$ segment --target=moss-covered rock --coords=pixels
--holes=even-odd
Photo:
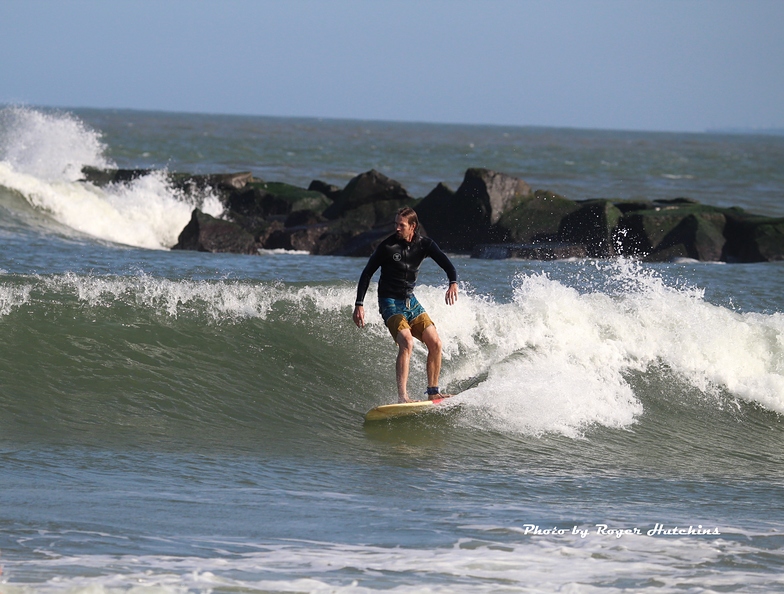
[[[726,210],[727,226],[726,231],[727,243],[725,254],[725,260],[732,262],[753,262],[776,261],[784,260],[784,218],[774,218],[748,214],[736,208]]]
[[[587,254],[593,257],[608,257],[617,255],[616,235],[618,230],[618,226],[623,216],[623,212],[611,202],[606,200],[593,200],[581,204],[578,209],[565,215],[561,221],[558,231],[558,238],[560,242],[584,245]]]
[[[537,243],[558,241],[563,219],[579,210],[579,204],[573,201],[546,190],[537,190],[533,195],[523,198],[510,210],[502,214],[494,228],[491,238],[494,242],[505,243]]]
[[[714,261],[721,260],[725,241],[723,235],[726,219],[721,209],[689,202],[690,203],[654,203],[653,208],[633,211],[624,216],[619,223],[618,242],[621,254],[638,257],[651,261],[664,261],[680,257]]]
[[[647,261],[669,261],[680,258],[688,258],[701,261],[721,261],[724,247],[726,242],[723,232],[726,221],[723,215],[719,213],[692,213],[682,219],[678,225],[668,233],[660,243],[648,254],[643,258]]]
[[[266,182],[259,179],[244,185],[243,194],[252,193],[263,212],[266,208],[268,214],[285,215],[302,210],[307,210],[318,213],[322,213],[333,203],[330,199],[320,192],[306,189],[280,182]]]

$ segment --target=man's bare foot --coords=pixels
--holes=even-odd
[[[409,403],[413,401],[406,395],[406,396],[398,398],[398,403]]]
[[[439,394],[429,395],[428,398],[430,400],[439,400],[449,398],[453,396],[454,395],[442,393],[437,393]]]

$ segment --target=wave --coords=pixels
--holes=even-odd
[[[48,216],[61,225],[78,233],[116,243],[151,249],[166,249],[175,244],[179,234],[188,222],[195,206],[214,216],[220,216],[224,209],[218,198],[210,191],[194,197],[187,196],[171,186],[164,171],[153,172],[129,183],[115,184],[100,188],[81,180],[83,166],[110,168],[115,165],[104,155],[107,149],[98,133],[70,114],[46,113],[23,107],[9,107],[0,111],[0,187],[19,195],[35,210]]]
[[[0,319],[6,338],[0,350],[0,374],[7,379],[1,396],[3,425],[39,426],[43,417],[65,430],[100,425],[156,435],[243,427],[283,437],[292,431],[340,430],[357,425],[366,409],[393,399],[395,348],[377,312],[369,311],[367,328],[361,332],[350,322],[354,283],[295,284],[232,280],[202,281],[164,279],[147,275],[103,276],[69,274],[48,276],[0,275]],[[696,419],[707,410],[730,415],[739,407],[749,406],[784,414],[784,314],[741,313],[706,302],[700,290],[669,287],[652,274],[626,270],[601,290],[579,291],[541,274],[519,276],[511,301],[503,303],[484,295],[466,294],[451,308],[443,304],[441,288],[422,286],[417,294],[437,323],[445,344],[442,386],[462,392],[455,400],[460,412],[449,421],[467,429],[533,436],[552,433],[574,438],[593,427],[629,430],[651,409],[667,415],[665,426],[673,420],[672,400],[678,413],[688,411]],[[416,346],[410,385],[425,387],[425,350]]]
[[[497,324],[494,343],[507,345],[504,359],[489,364],[489,381],[476,389],[480,400],[511,428],[528,431],[559,430],[568,434],[586,423],[628,428],[642,412],[640,388],[633,389],[630,378],[652,373],[658,375],[657,390],[667,394],[669,384],[683,383],[706,397],[717,398],[730,395],[780,413],[784,412],[784,314],[739,313],[704,301],[703,290],[668,287],[657,276],[623,260],[616,264],[620,274],[611,280],[619,285],[583,294],[544,275],[521,276],[513,301]]]

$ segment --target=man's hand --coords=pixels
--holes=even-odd
[[[353,314],[353,319],[355,324],[360,328],[364,328],[364,308],[360,305],[356,305]]]
[[[446,293],[445,299],[446,305],[452,305],[457,302],[458,296],[458,288],[457,283],[450,283],[449,287]]]

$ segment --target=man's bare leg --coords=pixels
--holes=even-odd
[[[442,342],[434,324],[425,329],[422,336],[422,340],[425,344],[428,350],[427,363],[426,367],[427,371],[428,387],[434,387],[439,386],[439,382],[442,359]]]
[[[396,339],[399,349],[396,362],[396,375],[398,391],[398,403],[412,402],[407,393],[407,384],[409,373],[410,361],[414,344],[414,339],[409,329],[403,329],[399,331]]]

